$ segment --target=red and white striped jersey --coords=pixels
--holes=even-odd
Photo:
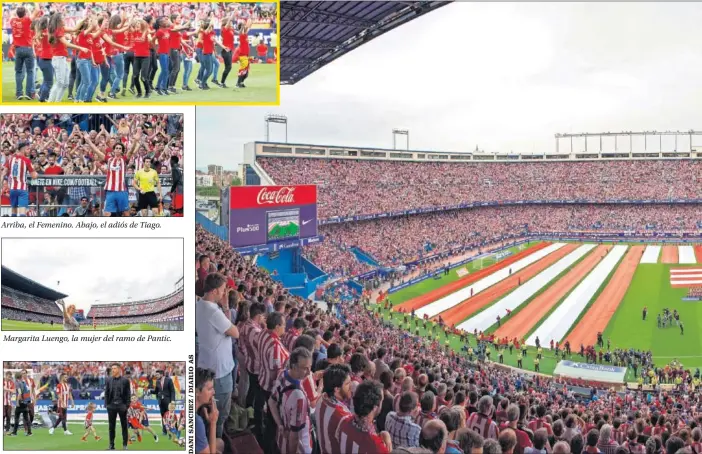
[[[645,454],[646,452],[646,448],[645,444],[633,442],[635,443],[633,443],[627,440],[622,446],[629,450],[630,454]]]
[[[376,432],[374,425],[364,426],[354,417],[350,417],[344,419],[339,425],[337,432],[337,436],[340,446],[341,453],[367,454],[386,454],[390,452],[380,436]]]
[[[282,427],[277,427],[277,445],[281,454],[311,454],[313,447],[313,438],[311,434],[311,427],[309,402],[299,382],[289,377],[287,371],[283,371],[274,384],[273,398],[278,404]],[[294,451],[289,450],[288,435],[292,432],[299,432],[299,445]]]
[[[68,383],[59,383],[56,388],[56,392],[58,401],[58,408],[68,408],[69,396],[71,396],[71,385]]]
[[[274,385],[277,377],[282,372],[289,357],[289,353],[282,343],[279,337],[273,331],[267,330],[261,333],[259,337],[258,348],[258,355],[260,359],[259,383],[262,389],[271,393],[274,389]]]
[[[107,175],[105,189],[107,191],[114,191],[118,192],[123,191],[128,191],[125,183],[126,169],[126,160],[123,156],[119,158],[113,157],[107,161]]]
[[[3,399],[3,404],[6,405],[12,405],[12,399],[15,393],[16,386],[15,385],[14,381],[4,382]]]
[[[496,423],[490,418],[478,412],[471,414],[471,415],[466,422],[466,426],[479,434],[486,439],[490,438],[494,439],[498,439],[498,428]]]
[[[244,363],[247,371],[257,375],[260,368],[260,360],[257,349],[259,336],[262,331],[261,326],[250,319],[244,323],[240,331],[240,335],[238,344],[240,348],[241,353],[244,358]]]
[[[27,157],[17,155],[12,157],[6,161],[5,166],[8,170],[8,182],[10,190],[19,190],[28,191],[27,180],[28,173],[34,172],[31,162]]]
[[[301,334],[299,330],[291,328],[282,336],[282,342],[285,347],[289,351],[293,351],[293,346],[296,340]]]
[[[87,412],[86,416],[85,417],[84,424],[85,428],[91,427],[93,423],[93,412]]]
[[[339,441],[337,438],[337,430],[341,422],[346,418],[353,416],[345,404],[329,397],[324,393],[320,399],[319,399],[315,409],[314,415],[321,452],[324,454],[342,454]]]

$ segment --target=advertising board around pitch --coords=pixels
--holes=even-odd
[[[286,240],[301,240],[317,236],[317,190],[316,185],[290,185],[288,186],[247,186],[230,188],[229,201],[229,239],[232,247],[239,248],[243,247],[268,244]]]

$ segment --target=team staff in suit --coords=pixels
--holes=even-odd
[[[122,440],[123,449],[127,449],[129,438],[128,439],[127,411],[130,401],[131,396],[130,383],[128,379],[123,376],[121,366],[117,363],[111,364],[111,376],[106,380],[105,395],[105,405],[108,413],[109,433],[109,450],[114,450],[115,432],[116,421],[118,416],[121,424]]]
[[[155,375],[156,380],[154,385],[153,394],[156,394],[159,405],[160,413],[162,417],[167,412],[170,403],[176,400],[175,388],[172,379],[164,374],[164,371],[158,370]],[[166,434],[165,426],[163,426],[163,434]]]

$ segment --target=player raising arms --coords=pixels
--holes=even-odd
[[[56,387],[56,394],[58,398],[58,418],[51,429],[49,429],[49,434],[53,435],[55,429],[61,423],[64,431],[64,435],[73,435],[67,428],[67,411],[69,407],[69,400],[74,407],[75,403],[72,394],[72,390],[71,386],[68,382],[66,373],[61,373],[59,380],[59,382]]]
[[[86,442],[89,434],[92,433],[94,437],[95,441],[101,440],[93,426],[93,414],[95,410],[96,406],[93,402],[90,402],[87,407],[87,411],[84,424],[86,431],[84,435],[81,439],[81,441]]]
[[[127,163],[141,142],[142,132],[138,130],[132,140],[132,145],[128,153],[124,154],[125,148],[122,143],[116,143],[112,150],[112,156],[107,156],[91,141],[88,132],[84,136],[87,143],[99,159],[106,162],[107,166],[107,174],[106,183],[104,188],[106,193],[105,200],[104,215],[108,217],[112,216],[116,216],[120,214],[125,217],[129,217],[129,200],[127,186],[125,180],[127,169]]]

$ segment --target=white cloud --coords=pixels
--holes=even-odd
[[[289,142],[391,148],[393,127],[410,129],[412,149],[470,151],[478,144],[488,152],[554,151],[554,132],[685,129],[696,126],[698,115],[697,99],[702,95],[702,54],[699,50],[698,25],[702,19],[702,9],[695,3],[472,3],[456,2],[400,27],[355,50],[293,86],[281,87],[281,108],[198,108],[197,167],[216,162],[232,169],[243,160],[243,143],[263,139],[265,113],[287,114],[289,121]],[[283,131],[274,129],[272,140],[283,141]]]

